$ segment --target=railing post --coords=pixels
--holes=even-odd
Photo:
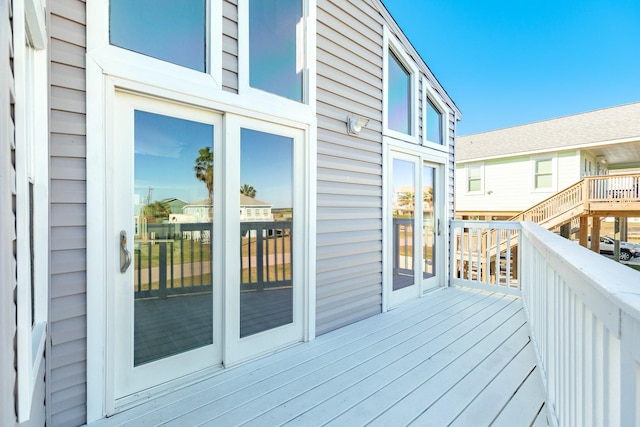
[[[482,233],[482,238],[480,252],[480,257],[481,261],[479,267],[482,273],[481,278],[482,282],[487,282],[488,272],[487,272],[490,262],[490,254],[487,253],[487,245],[488,233]]]
[[[142,263],[141,265],[142,257],[142,242],[136,242],[138,248],[137,255],[134,249],[134,256],[136,256],[136,261],[134,264],[135,269],[135,273],[137,277],[137,285],[135,289],[137,293],[138,292],[142,291]]]
[[[174,243],[172,239],[169,243],[170,245],[170,279],[171,287],[173,290],[174,286]]]
[[[264,291],[264,273],[263,269],[264,265],[264,240],[262,230],[260,227],[255,227],[256,235],[256,257],[257,279],[257,291],[260,292]]]
[[[159,243],[159,298],[167,298],[167,290],[166,286],[167,276],[167,245],[165,240]],[[151,263],[151,257],[150,260]]]
[[[399,245],[400,235],[399,223],[394,217],[393,224],[392,237],[393,243],[393,247],[392,251],[393,257],[393,275],[397,274],[400,266],[400,258],[399,251],[400,243]]]
[[[585,213],[588,211],[589,207],[590,194],[589,189],[590,178],[586,177],[583,180],[582,193],[582,197],[583,209]]]

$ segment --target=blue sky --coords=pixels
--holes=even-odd
[[[491,130],[618,105],[640,101],[640,0],[535,0],[382,0],[421,56],[462,112],[463,119],[458,126],[458,136]]]
[[[141,111],[135,111],[135,193],[138,197],[137,203],[145,203],[150,186],[152,190],[151,202],[175,196],[189,203],[205,200],[208,196],[206,185],[195,177],[194,165],[201,148],[209,146],[216,157],[219,147],[214,140],[214,130],[212,125]],[[293,162],[293,140],[290,138],[242,128],[240,146],[240,185],[246,184],[254,187],[257,192],[256,199],[270,203],[275,208],[292,208]]]

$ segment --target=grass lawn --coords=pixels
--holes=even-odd
[[[170,251],[173,251],[173,256],[174,264],[180,264],[182,254],[184,263],[199,262],[209,261],[211,257],[210,248],[210,244],[191,240],[175,240],[167,243],[167,258],[170,259]],[[153,244],[152,242],[136,242],[134,260],[137,266],[138,260],[138,252],[140,252],[140,263],[143,268],[147,268],[148,264],[149,256],[151,256],[152,267],[159,267],[159,261],[160,243]]]

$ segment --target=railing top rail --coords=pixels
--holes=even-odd
[[[636,178],[640,179],[640,174],[636,173],[626,173],[628,174],[604,175],[600,175],[586,176],[579,181],[559,191],[555,194],[543,200],[527,209],[508,219],[509,221],[522,220],[526,214],[535,211],[552,202],[556,199],[560,199],[567,193],[588,184],[588,182],[597,181],[609,181],[624,178]]]
[[[515,221],[507,220],[451,220],[452,227],[477,228],[505,229],[520,229],[521,227],[520,223]]]
[[[564,194],[577,187],[582,187],[585,182],[584,178],[579,181],[567,187],[553,195],[547,198],[525,210],[510,218],[508,220],[512,221],[517,220],[521,218],[526,214],[530,212],[534,211],[544,205],[547,204],[555,199],[561,198]]]
[[[593,175],[584,177],[584,179],[589,180],[596,180],[600,179],[602,180],[613,179],[618,178],[629,177],[633,178],[636,177],[640,178],[640,173],[622,173],[624,174],[602,175]]]
[[[594,290],[599,296],[625,313],[640,321],[640,276],[637,272],[625,265],[618,263],[593,252],[571,241],[554,234],[533,222],[521,222],[522,235],[539,250],[548,254],[549,259],[556,263],[570,275],[577,276],[580,280],[573,280],[569,285],[574,288],[580,287],[582,289],[575,289],[577,294],[584,295],[593,294]]]

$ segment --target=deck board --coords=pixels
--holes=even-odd
[[[494,420],[521,424],[526,413],[526,425],[537,422],[545,426],[546,418],[539,415],[544,398],[521,302],[517,297],[461,288],[451,288],[430,294],[419,300],[319,337],[314,340],[237,367],[225,369],[206,379],[94,424],[98,426],[133,425],[137,426],[154,425],[182,426],[189,425],[245,425],[249,426],[304,425],[414,425],[465,425],[464,421],[474,419],[474,425],[488,425]]]

